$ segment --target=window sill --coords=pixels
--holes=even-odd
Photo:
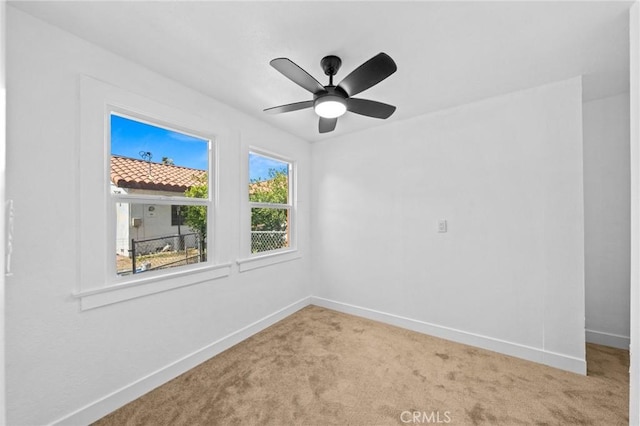
[[[82,311],[91,309],[174,289],[188,286],[224,277],[229,276],[231,272],[231,263],[221,264],[164,274],[159,276],[144,277],[134,281],[130,281],[122,284],[111,285],[101,288],[90,290],[83,290],[72,295],[80,300],[80,306]]]
[[[275,264],[299,259],[302,257],[297,249],[292,249],[288,250],[271,252],[265,254],[261,254],[247,258],[237,260],[236,263],[238,264],[240,272],[250,271],[251,270],[268,266]]]

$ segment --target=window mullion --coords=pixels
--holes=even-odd
[[[210,201],[208,199],[202,198],[177,197],[167,196],[140,195],[136,194],[112,194],[112,199],[116,202],[134,202],[150,204],[177,205],[209,205]]]
[[[291,209],[292,206],[289,204],[270,203],[260,202],[250,202],[249,204],[250,208],[263,208],[284,209]]]

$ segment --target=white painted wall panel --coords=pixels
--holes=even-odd
[[[6,201],[5,193],[6,187],[6,164],[5,160],[6,140],[6,32],[6,1],[0,2],[0,202],[4,205]],[[0,424],[6,424],[6,399],[5,395],[6,387],[5,372],[6,368],[5,359],[5,281],[4,272],[9,272],[10,268],[10,246],[3,243],[0,249],[0,270],[3,274],[0,278]],[[8,241],[7,236],[7,232],[10,232],[10,227],[0,226],[0,241]],[[2,224],[7,223],[6,212],[4,208],[0,214],[0,224]]]
[[[640,4],[636,1],[631,7],[629,16],[630,50],[630,163],[631,185],[631,258],[630,308],[630,376],[629,409],[629,425],[640,424]]]
[[[556,353],[573,365],[574,372],[584,370],[584,269],[581,96],[580,78],[515,93],[312,145],[313,171],[312,190],[314,211],[312,231],[314,296],[525,346],[554,357]],[[448,233],[436,233],[439,219],[448,220]]]
[[[583,103],[585,214],[585,272],[587,341],[616,346],[627,350],[629,345],[630,237],[630,225],[629,94],[620,95]]]

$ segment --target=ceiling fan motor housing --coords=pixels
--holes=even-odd
[[[321,61],[321,65],[326,75],[331,76],[336,75],[341,66],[342,62],[339,57],[333,55],[329,55],[324,57]]]
[[[335,86],[325,86],[325,91],[318,93],[314,95],[314,102],[321,98],[329,96],[334,97],[338,97],[344,99],[348,98],[347,94],[342,88]]]

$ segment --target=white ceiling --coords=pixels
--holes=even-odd
[[[629,86],[628,12],[631,2],[595,1],[581,2],[269,2],[9,2],[13,6],[182,83],[255,117],[309,141],[340,135],[505,93],[584,74],[584,99],[595,99],[627,91]],[[363,62],[381,51],[391,55],[399,70],[389,78],[357,96],[397,105],[397,112],[387,120],[379,120],[348,113],[339,119],[336,132],[318,135],[317,118],[311,109],[276,115],[262,113],[263,108],[310,99],[311,95],[269,66],[269,60],[278,57],[288,57],[324,84],[329,84],[319,65],[322,56],[333,54],[342,57],[343,66],[336,78],[336,83]]]

